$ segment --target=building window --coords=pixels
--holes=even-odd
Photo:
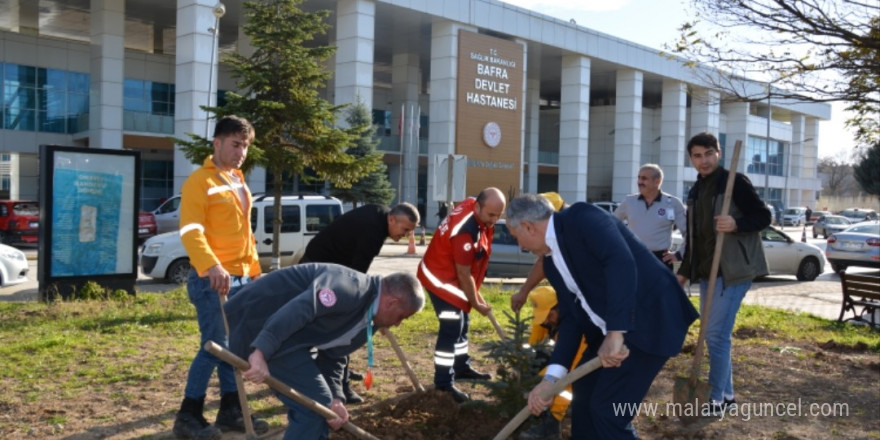
[[[775,176],[782,176],[783,172],[784,156],[783,143],[778,141],[770,140],[769,149],[767,139],[759,137],[749,136],[746,152],[746,162],[747,166],[746,171],[753,174],[767,174]]]
[[[88,107],[89,74],[6,63],[2,65],[3,96],[1,101],[3,110],[1,125],[3,129],[60,133],[74,133],[87,129],[82,121],[87,121]]]
[[[123,130],[160,133],[173,133],[174,100],[175,88],[173,84],[131,79],[125,79],[123,86]]]

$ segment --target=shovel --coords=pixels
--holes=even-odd
[[[557,381],[542,397],[545,399],[560,393],[570,384],[584,376],[602,367],[601,359],[598,356],[583,364],[571,371],[565,376]],[[513,433],[530,415],[530,411],[528,405],[515,415],[492,440],[505,440],[510,437]],[[625,345],[621,347],[621,352],[628,350]]]
[[[419,382],[417,377],[400,346],[396,338],[390,330],[391,329],[384,329],[383,333],[389,340],[394,350],[402,364],[415,389],[420,392],[424,392],[425,390],[423,386]]]
[[[491,310],[486,315],[492,324],[499,336],[502,341],[507,341],[507,336],[503,329],[498,322]]]
[[[253,424],[250,408],[248,404],[246,391],[241,373],[238,369],[234,369],[234,376],[240,404],[246,434],[245,439],[248,440],[256,440],[257,438]],[[228,340],[229,334],[229,327],[224,307],[227,300],[227,295],[220,295],[220,309]]]
[[[689,377],[676,377],[672,396],[676,407],[681,409],[679,419],[686,425],[700,420],[701,406],[709,403],[711,387],[708,383],[699,380],[708,320],[710,314],[715,285],[717,278],[725,235],[723,232],[717,232],[714,253],[709,277],[705,303],[702,308],[700,330],[693,357],[691,372]],[[723,216],[728,214],[731,201],[737,166],[743,141],[737,140],[735,144],[720,215]]]
[[[328,420],[338,418],[337,414],[325,406],[319,403],[290,387],[283,382],[270,375],[265,379],[265,383],[271,388],[288,397]],[[235,354],[212,341],[207,341],[204,346],[205,350],[227,363],[231,365],[238,370],[245,370],[250,369],[249,363]],[[349,421],[344,424],[342,428],[360,438],[368,440],[380,440]]]

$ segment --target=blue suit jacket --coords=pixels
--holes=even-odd
[[[580,202],[554,215],[554,228],[565,263],[591,309],[604,320],[608,331],[625,330],[625,344],[657,356],[670,357],[679,353],[689,326],[699,316],[672,272],[663,265],[629,230],[622,222],[600,207]],[[591,349],[596,351],[603,341],[595,339],[601,336],[577,298],[566,286],[549,255],[544,258],[545,274],[557,292],[561,321],[558,340],[550,363],[569,366],[576,354],[582,336],[586,336]]]

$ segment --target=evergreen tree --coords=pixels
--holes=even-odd
[[[355,208],[360,203],[372,203],[384,205],[388,205],[395,196],[395,191],[388,180],[387,167],[381,160],[382,154],[375,151],[380,142],[376,137],[376,126],[372,124],[371,113],[359,98],[358,101],[347,109],[346,121],[350,127],[363,127],[355,140],[355,145],[347,150],[348,155],[358,158],[377,158],[377,165],[371,172],[356,182],[349,188],[334,188],[332,194],[343,201],[351,202]]]
[[[359,159],[345,152],[364,128],[357,125],[344,130],[336,127],[336,115],[342,106],[333,106],[319,95],[319,90],[325,86],[331,75],[324,68],[327,59],[335,52],[335,48],[313,44],[315,36],[327,32],[329,11],[305,12],[298,7],[305,0],[264,0],[244,3],[245,14],[244,29],[254,50],[252,55],[232,54],[225,59],[237,81],[237,92],[228,92],[225,106],[205,108],[217,117],[234,114],[247,118],[255,127],[256,137],[244,167],[245,171],[256,165],[262,165],[273,174],[274,205],[273,268],[279,268],[282,176],[285,172],[304,181],[327,180],[339,187],[348,186],[374,168],[381,159],[370,155]],[[211,141],[189,132],[192,142],[177,140],[188,159],[199,165],[212,152]],[[303,173],[307,169],[314,170],[314,177]]]
[[[857,181],[864,191],[880,198],[880,141],[877,141],[866,153],[860,162],[853,167],[855,180]]]

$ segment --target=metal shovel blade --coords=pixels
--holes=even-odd
[[[684,425],[688,425],[692,424],[702,419],[704,409],[711,408],[710,403],[710,395],[711,387],[708,383],[698,380],[692,381],[690,377],[684,376],[677,376],[674,383],[673,398],[676,414]]]

